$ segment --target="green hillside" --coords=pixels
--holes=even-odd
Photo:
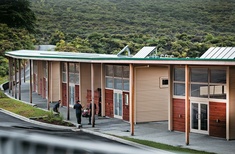
[[[192,57],[199,56],[211,46],[235,46],[235,30],[233,26],[235,25],[235,0],[95,0],[30,0],[32,3],[32,10],[35,12],[37,19],[36,39],[38,44],[55,44],[60,41],[58,49],[62,50],[88,52],[115,53],[128,44],[132,51],[136,52],[140,48],[146,45],[153,45],[158,46],[159,53],[173,54],[179,57],[191,56]]]

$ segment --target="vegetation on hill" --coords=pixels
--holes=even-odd
[[[202,55],[210,46],[235,46],[235,28],[234,30],[235,20],[234,14],[235,0],[229,0],[156,0],[101,0],[97,1],[91,0],[17,0],[2,0],[0,3],[0,54],[1,70],[0,75],[4,76],[7,72],[7,61],[3,56],[5,51],[21,49],[33,49],[33,45],[46,44],[50,44],[57,45],[56,50],[61,51],[81,52],[100,53],[115,54],[128,44],[132,54],[134,54],[144,46],[156,46],[158,54],[164,54],[173,55],[176,57],[197,57]]]
[[[5,52],[14,50],[25,49],[33,49],[35,41],[33,35],[29,33],[34,31],[34,24],[36,19],[34,13],[30,8],[30,2],[27,0],[1,0],[0,3],[0,65],[0,77],[6,76],[8,73],[8,61],[5,57]]]
[[[57,44],[57,50],[79,52],[115,53],[121,50],[125,45],[129,45],[130,49],[134,55],[142,46],[157,46],[159,54],[172,54],[177,57],[196,57],[202,55],[210,46],[234,46],[235,38],[233,25],[235,25],[234,9],[235,5],[235,1],[231,0],[166,0],[101,0],[97,1],[89,0],[31,0],[32,4],[32,10],[36,12],[37,22],[36,36],[38,44]]]
[[[30,5],[30,1],[26,0],[1,0],[0,3],[0,23],[4,23],[8,25],[9,27],[20,28],[24,28],[30,31],[33,31],[36,18],[34,12],[31,10]]]

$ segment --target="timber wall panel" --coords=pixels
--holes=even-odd
[[[59,91],[60,87],[61,80],[60,77],[60,62],[51,62],[52,64],[52,70],[49,71],[52,71],[48,74],[50,74],[50,81],[49,79],[50,87],[49,85],[50,89],[51,87],[50,92],[52,92],[52,102],[58,102],[58,101],[60,98],[60,89]],[[49,67],[51,67],[50,65]],[[52,81],[51,79],[52,77]]]
[[[80,100],[83,106],[86,106],[87,104],[87,90],[91,89],[91,64],[84,63],[80,63],[80,88],[81,92],[79,93],[81,93]]]
[[[167,77],[168,75],[168,68],[163,66],[153,67],[149,66],[151,67],[140,68],[136,68],[135,71],[135,77],[136,75],[135,83],[136,87],[135,90],[136,96],[135,94],[136,114],[136,122],[142,122],[159,121],[168,120],[168,103],[169,95],[168,88],[161,88],[160,85],[160,78],[163,77]]]
[[[173,130],[178,131],[186,132],[185,131],[185,100],[183,99],[173,99]]]
[[[80,100],[79,95],[79,85],[75,85],[75,101]]]
[[[105,92],[105,115],[109,117],[114,117],[113,106],[113,90],[106,89]]]
[[[67,83],[62,83],[62,106],[67,106]]]
[[[98,90],[95,90],[94,93],[94,104],[96,105],[96,109],[95,114],[98,114],[99,108],[100,93]],[[87,90],[87,97],[86,95],[87,101],[86,105],[89,109],[90,106],[89,106],[92,100],[91,97],[91,90]]]
[[[224,103],[209,102],[209,135],[212,136],[217,137],[226,138],[226,104]],[[218,122],[217,120],[218,118]]]

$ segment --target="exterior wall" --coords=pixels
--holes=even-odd
[[[173,99],[173,130],[176,131],[180,131],[185,132],[185,100],[183,99]]]
[[[105,115],[109,117],[114,117],[113,104],[113,90],[106,89],[105,92]]]
[[[209,135],[212,136],[224,138],[226,138],[226,103],[223,103],[209,102]]]
[[[163,77],[168,77],[168,67],[161,66],[157,67],[153,67],[149,66],[151,67],[143,67],[135,68],[135,93],[136,115],[136,122],[143,122],[158,121],[167,120],[168,118],[168,101],[169,97],[168,88],[161,88],[160,85],[160,78]]]
[[[229,96],[228,100],[229,106],[229,122],[228,120],[229,126],[229,139],[235,139],[235,94],[234,96],[235,92],[235,67],[230,67],[229,72]]]
[[[82,105],[84,106],[88,105],[86,104],[91,102],[87,102],[87,90],[90,90],[91,88],[91,65],[86,63],[80,63],[80,100]]]
[[[62,83],[62,106],[67,106],[67,83]]]
[[[127,94],[128,96],[128,100],[129,98],[129,92],[123,92],[123,120],[128,121],[129,121],[129,99],[128,101],[128,105],[126,105],[125,95]]]
[[[94,78],[95,76],[94,81],[94,90],[97,90],[97,88],[101,88],[101,64],[96,64],[92,65],[94,66]]]
[[[47,97],[46,94],[47,96],[46,92],[46,88],[47,88],[46,84],[47,82],[45,77],[43,77],[42,82],[42,86],[43,88],[42,93],[42,97],[45,98]]]
[[[75,85],[75,101],[80,100],[79,93],[79,85]]]
[[[60,84],[58,83],[61,83],[60,74],[60,62],[51,62],[52,64],[53,65],[48,67],[52,67],[50,74],[49,85],[50,83],[50,92],[49,92],[52,98],[50,98],[50,101],[55,102],[57,102],[60,98]]]

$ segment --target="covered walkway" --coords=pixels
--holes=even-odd
[[[135,127],[135,135],[133,136],[130,135],[130,124],[122,120],[113,118],[103,117],[98,117],[97,115],[95,124],[96,122],[95,128],[88,124],[88,118],[82,118],[82,131],[93,133],[98,135],[102,135],[111,138],[113,137],[106,134],[118,136],[125,136],[133,138],[147,140],[165,144],[187,148],[204,151],[217,153],[220,154],[233,154],[234,152],[235,140],[229,141],[224,139],[211,137],[207,135],[192,133],[190,133],[190,145],[185,145],[185,132],[171,132],[167,130],[168,125],[168,121],[158,122],[152,122],[137,124]],[[47,100],[42,98],[37,93],[33,93],[32,98],[32,102],[38,107],[47,110]],[[28,104],[29,100],[29,82],[27,81],[21,85],[21,100]],[[76,124],[76,119],[74,109],[70,108],[70,122]],[[62,107],[59,109],[61,113],[65,118],[67,115],[67,107]],[[7,89],[5,92],[8,96],[12,96]],[[54,103],[50,103],[50,108],[54,107]]]

